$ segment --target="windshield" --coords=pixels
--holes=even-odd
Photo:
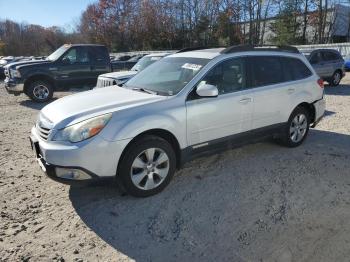
[[[141,71],[150,65],[157,61],[161,59],[163,57],[157,56],[147,56],[142,58],[130,69],[133,71]]]
[[[188,82],[192,80],[195,75],[200,71],[203,66],[207,64],[211,60],[207,59],[184,57],[166,57],[155,63],[151,65],[141,72],[129,80],[124,86],[127,88],[147,89],[147,90],[155,92],[162,95],[174,95],[178,93]]]
[[[54,61],[58,59],[67,49],[69,49],[70,46],[66,45],[64,45],[59,48],[49,56],[48,55],[47,60]]]

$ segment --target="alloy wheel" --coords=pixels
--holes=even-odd
[[[305,114],[299,113],[301,114],[296,115],[292,121],[290,127],[290,138],[292,142],[297,143],[301,141],[304,137],[306,133],[307,129],[307,125],[308,123]]]
[[[137,187],[143,190],[151,190],[159,186],[164,180],[167,176],[169,172],[169,158],[165,151],[159,148],[148,148],[140,153],[134,160],[132,164],[130,173],[133,184]]]
[[[42,100],[47,99],[47,98],[49,95],[49,90],[46,86],[42,85],[38,85],[34,87],[33,92],[33,93],[35,97],[36,98],[40,100]]]

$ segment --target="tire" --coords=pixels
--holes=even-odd
[[[333,86],[338,86],[340,83],[342,76],[341,72],[338,70],[336,71],[335,71],[331,79],[330,80],[330,84]]]
[[[310,117],[309,113],[307,109],[303,107],[297,107],[292,113],[290,117],[289,118],[287,125],[283,129],[281,136],[281,141],[284,146],[291,147],[296,147],[300,145],[301,145],[308,135],[310,122]]]
[[[48,81],[42,80],[37,80],[39,81],[34,81],[31,83],[29,85],[28,89],[26,93],[33,101],[41,103],[49,101],[52,98],[54,90],[53,91],[53,87]]]
[[[159,193],[168,185],[174,174],[176,169],[176,157],[173,147],[165,140],[156,136],[145,136],[132,143],[131,145],[127,147],[125,152],[120,160],[117,174],[117,178],[121,182],[128,194],[137,197],[147,197]]]

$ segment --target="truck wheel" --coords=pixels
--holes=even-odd
[[[34,81],[31,83],[30,84],[26,93],[33,101],[38,102],[46,102],[50,100],[52,98],[53,94],[53,89],[52,85],[48,82],[43,80],[37,80],[39,81]]]
[[[310,119],[308,110],[303,107],[297,107],[292,113],[285,128],[283,130],[281,136],[281,140],[282,144],[288,147],[296,147],[302,144],[308,134],[310,122]]]
[[[330,84],[333,86],[338,86],[340,83],[342,76],[340,71],[338,70],[336,71],[335,71],[331,79],[330,80]]]
[[[119,162],[120,164],[117,175],[128,194],[138,197],[147,197],[159,193],[168,185],[176,170],[176,155],[171,145],[165,140],[156,136],[145,136],[127,148],[125,153]]]

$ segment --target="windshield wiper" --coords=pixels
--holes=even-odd
[[[132,90],[140,91],[143,92],[156,95],[158,94],[158,92],[150,90],[143,88],[132,88]]]

